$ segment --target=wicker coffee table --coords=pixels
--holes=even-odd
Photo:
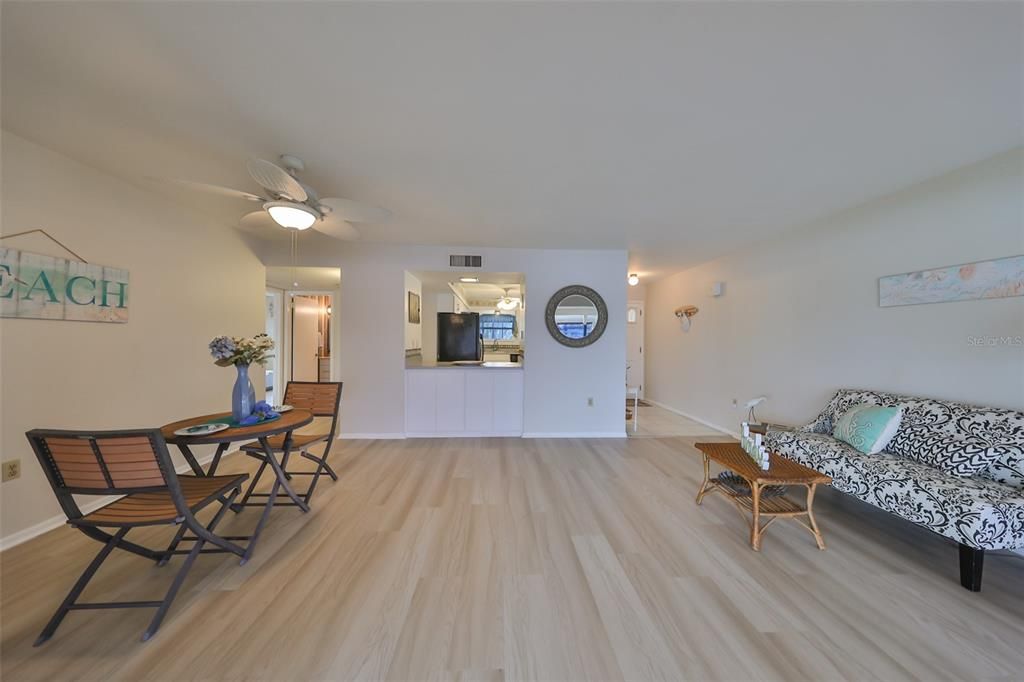
[[[700,506],[705,495],[711,492],[720,492],[733,502],[745,520],[749,512],[753,515],[750,521],[750,541],[753,551],[760,551],[763,534],[770,524],[778,518],[792,518],[812,533],[820,551],[825,549],[824,540],[815,520],[812,507],[816,486],[820,484],[829,485],[832,478],[772,452],[768,470],[762,470],[736,442],[714,443],[707,442],[694,445],[703,455],[704,479],[695,501]],[[743,493],[710,477],[710,464],[712,460],[735,473],[747,482],[750,488],[749,493]],[[762,495],[763,488],[770,486],[805,486],[807,491],[806,508],[783,496],[766,497]],[[761,517],[766,517],[767,521],[762,526]],[[799,517],[806,517],[806,523]]]

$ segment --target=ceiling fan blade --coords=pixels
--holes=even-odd
[[[248,213],[239,220],[239,228],[245,231],[262,236],[269,237],[276,236],[275,232],[284,232],[285,230],[276,223],[265,210],[259,210]]]
[[[269,200],[251,193],[211,184],[171,178],[162,178],[150,177],[149,179],[160,182],[173,184],[188,189],[210,193],[257,202],[264,202]]]
[[[337,239],[350,241],[359,239],[360,235],[359,231],[351,224],[335,216],[331,216],[314,223],[312,228],[322,233]]]
[[[320,199],[320,205],[328,207],[332,216],[349,222],[372,223],[381,223],[386,221],[391,217],[391,212],[385,209],[355,201],[342,198],[329,197]]]
[[[248,159],[247,164],[247,169],[251,177],[261,186],[278,194],[285,195],[298,202],[304,202],[309,197],[300,183],[286,171],[272,162],[261,159]]]

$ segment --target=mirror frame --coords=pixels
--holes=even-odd
[[[558,290],[550,299],[545,310],[545,320],[548,331],[555,340],[564,346],[576,348],[585,347],[595,343],[603,334],[607,325],[608,313],[605,301],[596,291],[583,285],[570,285]],[[585,337],[576,339],[565,336],[558,328],[555,321],[555,315],[559,302],[572,295],[580,295],[590,300],[596,307],[598,314],[598,320],[590,334]]]

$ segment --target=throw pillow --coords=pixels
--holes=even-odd
[[[983,477],[1018,488],[1024,488],[1024,445],[1011,445],[1001,444],[993,446],[992,450],[994,454],[993,460],[985,470],[978,473]]]
[[[838,420],[833,431],[833,437],[847,443],[865,454],[875,454],[882,451],[897,432],[902,416],[902,410],[898,407],[880,407],[868,404],[859,404],[848,409]]]
[[[915,437],[913,448],[908,448],[905,457],[936,468],[954,476],[967,478],[980,474],[988,469],[995,461],[1000,454],[1000,450],[981,441],[962,438],[940,433],[932,433]]]

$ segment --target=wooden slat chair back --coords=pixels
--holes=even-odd
[[[102,494],[118,492],[133,492],[143,488],[169,485],[160,466],[156,445],[149,437],[140,435],[127,435],[100,437],[89,434],[82,436],[38,436],[39,450],[45,455],[44,466],[52,467],[52,473],[59,483],[75,492]]]
[[[284,403],[299,409],[309,410],[314,416],[323,417],[332,417],[336,422],[342,387],[342,382],[309,382],[289,381],[286,387]]]
[[[289,476],[312,476],[310,486],[303,495],[304,502],[308,504],[322,474],[326,473],[332,480],[337,481],[337,475],[326,461],[336,436],[343,382],[316,382],[288,381],[284,396],[284,403],[298,409],[308,409],[315,417],[330,417],[330,426],[327,433],[301,433],[288,436],[281,436],[268,439],[268,453],[259,442],[241,447],[243,453],[262,460],[261,464],[243,496],[239,506],[264,506],[264,503],[248,503],[249,497],[266,497],[267,494],[254,492],[268,464],[266,458],[277,452],[283,452],[282,466]],[[287,471],[287,463],[292,449],[298,450],[301,457],[315,462],[317,466],[314,471]],[[318,456],[308,451],[311,445],[326,442],[323,455]],[[294,502],[281,502],[282,506],[295,506]]]
[[[191,566],[201,552],[230,552],[244,557],[245,549],[211,532],[240,491],[247,474],[204,477],[177,477],[167,446],[158,428],[126,431],[73,431],[36,429],[25,434],[71,526],[105,545],[82,575],[36,641],[36,647],[50,638],[70,610],[153,607],[158,609],[143,636],[145,641],[155,633]],[[77,599],[103,562],[116,547],[165,565],[174,554],[188,554],[187,558],[162,601],[79,603]],[[172,544],[165,550],[154,550],[126,540],[125,535],[133,528],[150,525],[178,525],[179,529]],[[83,514],[73,496],[80,495],[122,495],[118,499],[88,514]],[[221,501],[221,508],[210,523],[204,526],[195,517],[195,512],[216,501]],[[175,550],[182,540],[196,543],[190,550]],[[221,548],[217,550],[201,549],[208,542]],[[113,534],[103,531],[103,527],[118,529]],[[191,531],[194,537],[185,537],[185,531]]]

